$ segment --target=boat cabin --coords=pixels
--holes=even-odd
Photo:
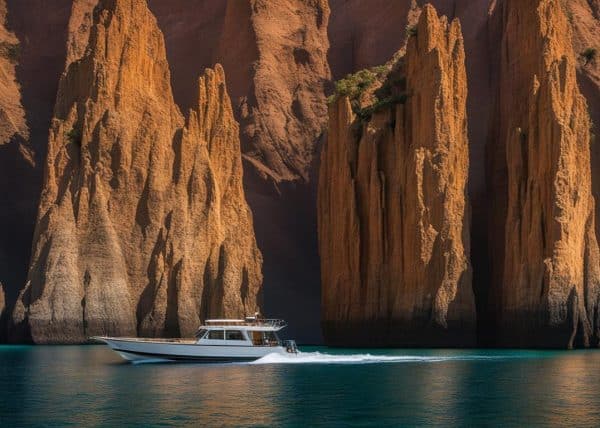
[[[204,324],[198,330],[195,335],[198,344],[214,345],[245,346],[282,346],[282,342],[276,332],[284,328],[286,324],[283,320],[271,319],[259,319],[255,317],[248,317],[244,319],[214,319],[206,320]]]

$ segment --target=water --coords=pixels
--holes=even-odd
[[[298,358],[269,356],[255,363],[219,365],[165,364],[126,364],[105,346],[40,347],[26,346],[0,346],[0,426],[181,426],[413,426],[420,425],[457,426],[473,425],[498,426],[600,426],[600,351],[553,352],[549,351],[431,350],[333,350],[325,348],[303,348]]]

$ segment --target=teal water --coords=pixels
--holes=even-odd
[[[422,425],[457,426],[600,426],[600,351],[552,352],[548,351],[436,350],[335,350],[324,348],[303,348],[298,359],[268,357],[258,363],[219,365],[170,364],[127,364],[104,346],[39,347],[29,346],[2,346],[0,350],[0,427],[38,426],[289,426],[415,426]]]

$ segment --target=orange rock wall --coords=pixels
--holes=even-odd
[[[406,82],[408,97],[405,105],[399,104],[376,113],[364,124],[359,138],[355,136],[357,121],[347,97],[342,97],[331,106],[328,139],[322,154],[319,190],[319,232],[322,275],[323,329],[327,343],[349,345],[428,346],[466,346],[475,344],[475,308],[469,259],[469,219],[466,185],[469,164],[466,109],[467,90],[463,39],[458,21],[448,23],[445,17],[439,18],[433,7],[426,6],[417,25],[417,35],[409,39],[406,56]]]
[[[491,228],[495,233],[494,278],[491,306],[496,309],[498,343],[507,346],[525,346],[564,347],[597,345],[598,340],[598,308],[600,273],[600,262],[596,237],[590,156],[590,121],[587,104],[578,87],[576,72],[576,58],[571,43],[571,30],[567,17],[560,3],[552,0],[537,0],[535,6],[514,0],[507,0],[497,6],[502,32],[496,123],[490,141],[493,158],[492,180],[495,214]]]
[[[318,154],[327,117],[324,99],[331,87],[329,67],[334,78],[387,61],[403,44],[408,11],[426,1],[335,0],[302,2],[294,0],[266,1],[147,0],[165,37],[174,99],[180,110],[197,109],[196,77],[204,68],[223,63],[235,118],[240,121],[246,195],[253,212],[257,241],[265,257],[265,285],[263,294],[267,313],[290,319],[290,335],[311,342],[318,341],[320,287],[316,239],[315,209]],[[96,0],[0,0],[0,42],[18,46],[9,59],[3,43],[0,58],[0,171],[5,172],[0,183],[0,281],[4,289],[6,309],[0,319],[0,333],[26,281],[50,129],[60,77],[70,63],[85,56]],[[516,59],[517,52],[501,40],[519,27],[509,23],[505,1],[432,0],[439,13],[461,21],[464,42],[468,92],[467,105],[469,152],[468,196],[472,212],[470,223],[471,262],[478,309],[479,343],[495,345],[502,298],[498,295],[504,274],[505,223],[508,213],[509,179],[506,147],[508,119],[499,124],[500,82],[510,79],[529,88],[518,92],[519,112],[530,112],[529,87],[533,73],[542,82],[540,68],[523,63],[506,75],[501,48]],[[588,48],[600,49],[598,0],[571,0],[563,3],[566,26],[553,21],[555,42],[565,50],[572,44],[569,63],[576,66],[579,92],[585,97],[593,124],[600,123],[599,56],[588,60],[582,55]],[[599,145],[591,144],[591,189],[597,200],[600,195]],[[510,275],[539,270],[537,263],[544,252],[534,247],[531,258],[514,255],[514,260],[527,259],[527,266]],[[547,37],[539,24],[521,39],[541,46],[536,38]],[[594,344],[593,302],[593,296],[585,304],[591,331],[590,344]],[[517,20],[534,12],[539,2],[523,2]],[[537,217],[517,208],[514,214],[519,221],[534,221]],[[534,63],[544,52],[527,47],[521,49]],[[545,110],[552,97],[537,101],[537,111]],[[587,329],[578,327],[574,347],[584,343],[579,334]],[[543,239],[557,239],[549,226]],[[580,180],[587,186],[584,160]],[[522,128],[534,126],[523,120],[517,125]],[[539,189],[547,188],[538,175]],[[559,347],[567,346],[560,333]],[[600,223],[594,219],[597,236]],[[589,139],[599,132],[592,128]],[[600,208],[595,203],[596,219]],[[13,337],[22,340],[20,332]]]
[[[28,280],[14,311],[14,323],[29,329],[32,339],[38,343],[80,342],[95,334],[161,336],[190,336],[203,318],[211,316],[238,317],[254,311],[261,280],[261,256],[255,244],[251,215],[243,195],[239,132],[227,93],[223,69],[207,70],[198,82],[197,103],[184,118],[174,103],[163,37],[144,0],[102,0],[96,10],[85,56],[69,65],[61,80],[49,140],[45,174]]]

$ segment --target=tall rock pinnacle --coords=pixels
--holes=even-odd
[[[428,5],[424,7],[418,24],[408,42],[406,56],[400,60],[387,78],[394,91],[404,91],[404,96],[394,93],[374,104],[371,115],[359,112],[347,97],[340,97],[331,107],[328,139],[322,154],[319,190],[319,231],[322,278],[323,327],[326,341],[333,344],[429,346],[465,346],[474,344],[475,309],[469,259],[469,221],[466,185],[468,170],[468,149],[466,107],[467,91],[462,33],[458,21],[448,23],[445,17],[439,18],[434,8]]]
[[[241,316],[256,309],[256,297],[262,280],[261,257],[254,239],[252,218],[243,194],[239,133],[226,89],[224,73],[219,64],[199,79],[198,101],[185,120],[174,102],[163,36],[144,0],[101,0],[95,10],[88,44],[84,55],[70,64],[62,77],[50,132],[48,154],[28,281],[14,312],[14,323],[29,329],[32,339],[37,343],[80,342],[95,334],[172,336],[193,334],[201,319],[210,316]],[[81,49],[74,44],[73,60]]]
[[[495,216],[491,231],[498,231],[492,239],[496,244],[493,259],[494,270],[493,307],[497,307],[498,344],[508,346],[574,347],[595,345],[598,339],[600,284],[600,261],[595,232],[594,205],[590,160],[590,121],[586,102],[578,87],[576,76],[576,62],[571,42],[571,30],[560,2],[553,0],[536,0],[533,4],[516,0],[505,0],[497,8],[503,31],[496,126],[490,141],[490,157],[493,161],[492,184],[496,203],[493,210]]]

